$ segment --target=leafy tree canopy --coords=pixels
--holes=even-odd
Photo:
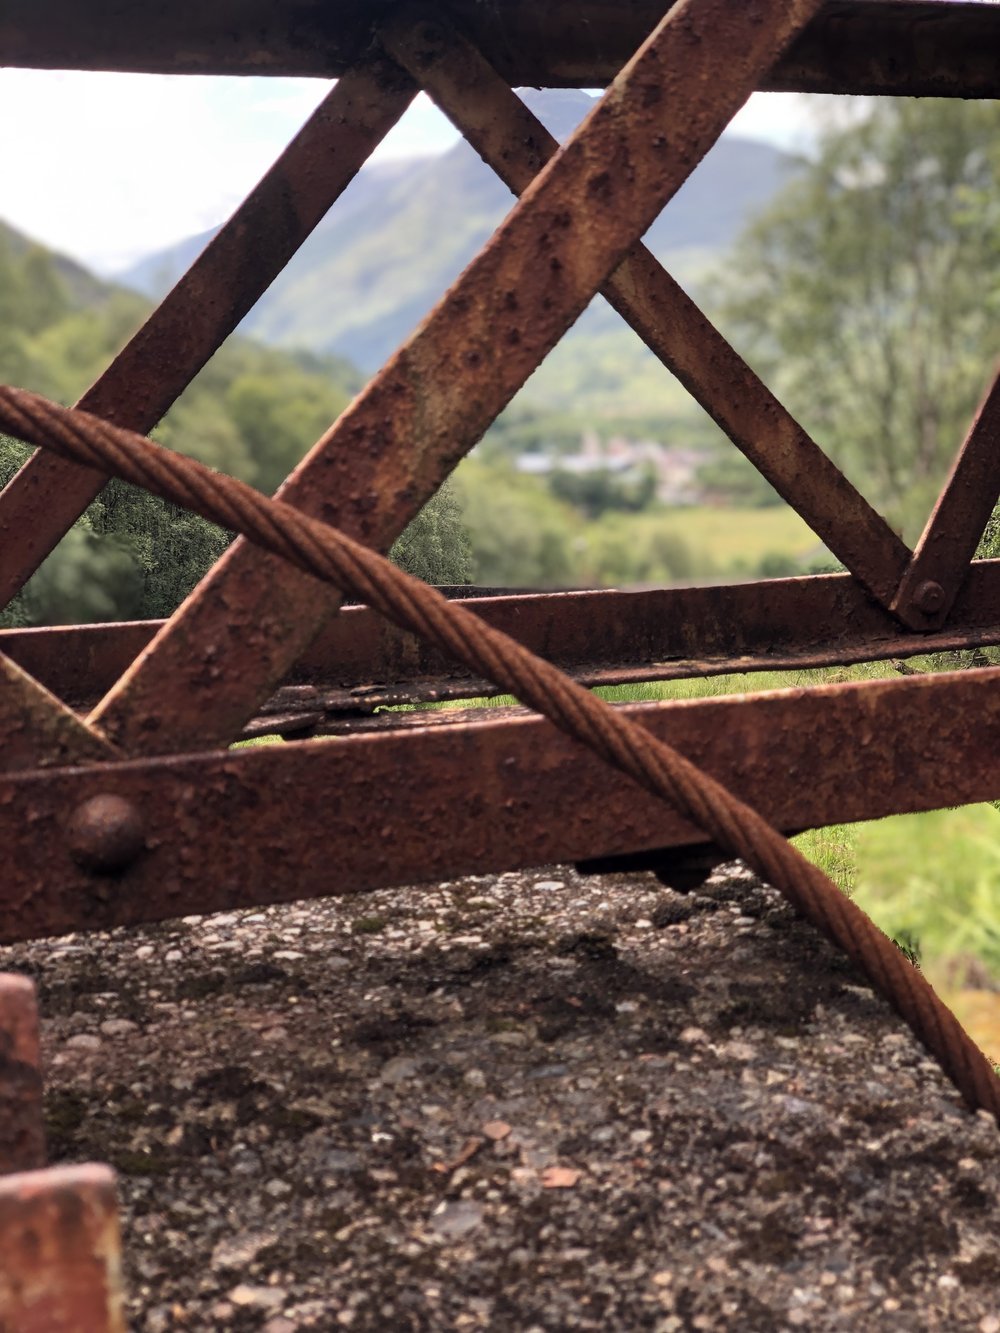
[[[861,117],[845,120],[833,113],[823,128],[815,157],[743,238],[725,281],[722,323],[777,392],[849,476],[911,541],[918,535],[997,360],[1000,280],[996,264],[1000,217],[1000,103],[983,101],[885,99],[871,102]]]
[[[169,616],[225,548],[231,536],[189,512],[114,480],[0,617],[1,625],[31,625]],[[225,344],[152,434],[160,442],[272,493],[347,404],[361,383],[356,371],[340,359],[275,351],[235,337]],[[73,402],[94,381],[148,313],[147,303],[133,294],[100,282],[79,267],[29,242],[0,224],[0,380],[36,390],[65,403]],[[392,556],[413,572],[437,582],[468,582],[469,546],[454,493],[448,489],[427,507],[398,541]],[[7,483],[29,454],[24,446],[0,436],[0,486]]]

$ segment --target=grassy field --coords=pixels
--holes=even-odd
[[[795,511],[784,504],[762,509],[741,509],[695,506],[675,509],[666,519],[661,515],[631,517],[629,522],[639,527],[645,522],[655,523],[684,540],[698,562],[713,571],[756,570],[766,555],[777,555],[800,561],[808,561],[822,557],[824,549],[820,541]]]

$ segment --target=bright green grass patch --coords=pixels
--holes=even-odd
[[[820,867],[848,897],[855,897],[858,877],[858,855],[859,825],[837,825],[808,831],[792,839],[793,844],[811,861]]]
[[[615,704],[708,698],[859,680],[891,677],[897,674],[892,664],[875,662],[847,668],[837,667],[795,671],[728,674],[675,680],[638,682],[596,687],[593,692],[607,702]],[[386,706],[376,711],[407,711],[417,708],[455,709],[515,706],[519,701],[509,693],[494,696]]]
[[[610,703],[696,699],[847,682],[895,677],[897,672],[891,663],[872,662],[846,668],[836,667],[803,670],[744,673],[598,687],[594,692]]]
[[[856,901],[892,936],[906,934],[919,941],[924,963],[931,972],[940,972],[949,959],[976,958],[1000,981],[1000,813],[989,803],[895,817],[858,826]]]
[[[635,528],[637,542],[641,537],[639,530],[644,525],[651,525],[683,540],[691,550],[698,570],[704,567],[719,573],[757,570],[764,556],[777,555],[805,563],[823,556],[825,548],[801,517],[786,504],[760,509],[743,509],[696,506],[672,509],[668,512],[629,516],[630,531]]]

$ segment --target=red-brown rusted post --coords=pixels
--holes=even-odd
[[[33,1170],[44,1166],[45,1152],[41,1097],[42,1087],[39,1065],[39,1030],[35,989],[29,978],[12,974],[0,974],[0,1173]]]
[[[125,1333],[120,1270],[120,1237],[113,1171],[103,1165],[82,1165],[21,1173],[0,1179],[0,1330],[11,1333]]]

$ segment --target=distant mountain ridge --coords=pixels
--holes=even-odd
[[[241,326],[243,333],[273,345],[339,355],[371,372],[401,343],[482,246],[514,202],[510,192],[464,140],[439,157],[373,164],[363,170]],[[694,279],[731,245],[749,219],[767,205],[794,170],[796,160],[765,144],[725,135],[648,231],[645,241],[682,281]],[[215,233],[208,232],[141,260],[115,279],[153,298],[162,297]],[[557,138],[565,139],[592,106],[594,98],[574,90],[523,90],[524,100]],[[587,340],[618,337],[617,316],[597,301],[566,337],[584,368],[589,356]],[[545,367],[533,391],[542,392]]]

